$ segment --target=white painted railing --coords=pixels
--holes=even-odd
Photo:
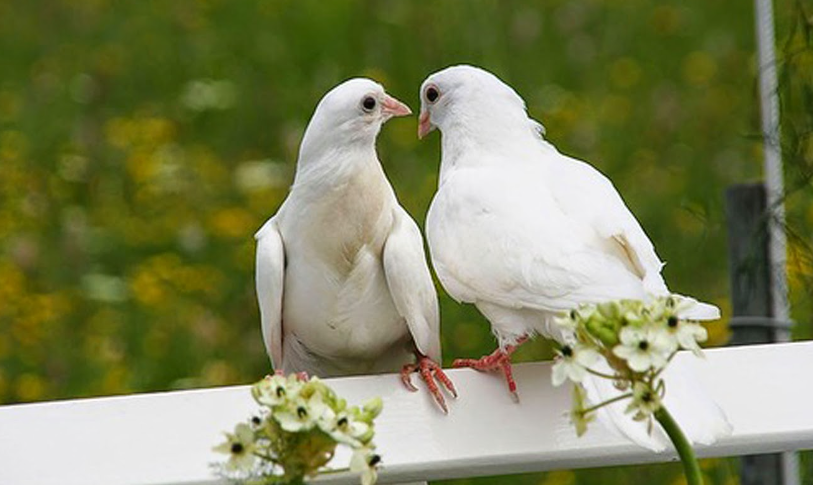
[[[377,421],[376,441],[384,461],[379,483],[385,483],[667,461],[676,459],[672,452],[656,454],[630,443],[597,424],[586,435],[578,440],[563,413],[570,407],[569,389],[550,387],[550,363],[528,363],[514,367],[522,403],[512,403],[501,378],[465,370],[449,371],[462,396],[451,404],[450,416],[440,414],[426,392],[408,393],[395,375],[332,379],[328,383],[352,404],[377,395],[384,397],[384,411]],[[218,484],[207,464],[222,457],[210,450],[235,423],[248,417],[256,408],[246,386],[231,387],[0,407],[0,484]],[[813,342],[712,349],[704,360],[680,354],[672,365],[693,367],[703,384],[726,412],[734,428],[733,434],[712,446],[697,448],[700,457],[725,456],[813,448],[813,390],[806,377],[813,365]],[[357,483],[354,476],[339,474],[320,481],[327,483]]]

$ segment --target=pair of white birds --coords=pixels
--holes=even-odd
[[[643,230],[609,180],[589,164],[563,155],[542,137],[542,126],[528,117],[523,99],[493,74],[473,66],[452,66],[429,76],[422,85],[418,136],[422,138],[436,127],[443,133],[439,185],[427,215],[426,230],[433,266],[444,288],[456,301],[475,304],[490,322],[500,347],[488,357],[455,361],[455,365],[503,371],[513,394],[517,388],[511,376],[510,355],[515,346],[536,333],[560,339],[553,318],[581,304],[620,299],[644,299],[670,293],[660,273],[663,265]],[[265,344],[276,370],[331,376],[400,371],[405,384],[411,389],[410,374],[417,370],[443,411],[448,409],[435,378],[456,396],[455,388],[440,367],[439,313],[436,293],[429,271],[418,226],[398,202],[378,160],[375,144],[381,126],[392,117],[410,115],[411,110],[370,79],[351,79],[330,90],[319,103],[302,139],[293,187],[280,209],[257,233],[256,283]],[[698,301],[684,317],[701,320],[719,318],[718,308]]]

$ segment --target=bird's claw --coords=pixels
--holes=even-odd
[[[456,368],[467,367],[480,371],[486,372],[491,371],[502,371],[506,380],[511,397],[514,402],[519,402],[519,396],[517,392],[517,386],[513,376],[510,357],[517,346],[508,346],[505,350],[497,349],[491,354],[478,359],[457,359],[453,361],[452,367]],[[524,338],[516,344],[524,342]]]
[[[411,382],[411,373],[415,371],[418,367],[414,364],[408,364],[404,365],[400,373],[401,379],[406,388],[411,392],[417,392],[418,388]]]
[[[436,363],[426,356],[420,355],[416,364],[410,364],[404,365],[400,373],[402,381],[407,389],[412,392],[418,391],[411,380],[411,374],[417,371],[426,384],[429,391],[444,413],[448,415],[448,408],[445,400],[436,381],[441,382],[448,392],[456,399],[458,395],[453,383],[443,371],[439,364]]]

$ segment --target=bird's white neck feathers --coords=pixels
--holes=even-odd
[[[348,155],[365,154],[375,156],[375,146],[376,138],[380,130],[380,124],[369,127],[365,130],[355,130],[346,123],[338,126],[329,125],[322,117],[315,116],[307,127],[301,143],[297,164],[298,168],[304,168],[311,164],[333,157],[343,157]]]
[[[294,186],[313,183],[323,184],[327,182],[340,183],[347,177],[362,169],[379,164],[375,145],[377,136],[381,127],[380,123],[363,126],[360,130],[357,122],[346,121],[337,123],[337,120],[324,116],[318,108],[304,134],[300,147],[295,176]]]
[[[468,168],[493,163],[527,163],[529,153],[542,149],[555,149],[541,137],[540,125],[528,117],[523,110],[519,113],[502,112],[495,110],[488,114],[479,112],[469,116],[459,116],[443,128],[441,137],[442,151],[440,173],[441,184],[449,173],[460,168]]]
[[[344,184],[353,175],[371,169],[380,169],[380,164],[376,152],[374,140],[369,142],[358,140],[341,144],[321,140],[317,143],[306,145],[307,133],[301,148],[292,189],[306,185],[327,186]]]
[[[542,148],[552,148],[542,137],[544,129],[541,124],[528,117],[524,100],[511,88],[490,73],[468,66],[457,66],[438,73],[436,83],[449,89],[441,101],[445,105],[433,113],[433,120],[442,133],[441,185],[449,172],[456,169],[490,163],[495,159],[503,163],[524,163],[529,150],[538,150]],[[431,77],[427,82],[433,82]]]

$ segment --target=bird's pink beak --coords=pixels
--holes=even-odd
[[[404,116],[412,114],[411,110],[408,106],[396,99],[386,94],[381,102],[382,106],[382,112],[389,117],[393,117]]]
[[[431,132],[435,127],[431,122],[429,112],[425,110],[422,110],[419,117],[418,134],[418,138],[421,139]]]

